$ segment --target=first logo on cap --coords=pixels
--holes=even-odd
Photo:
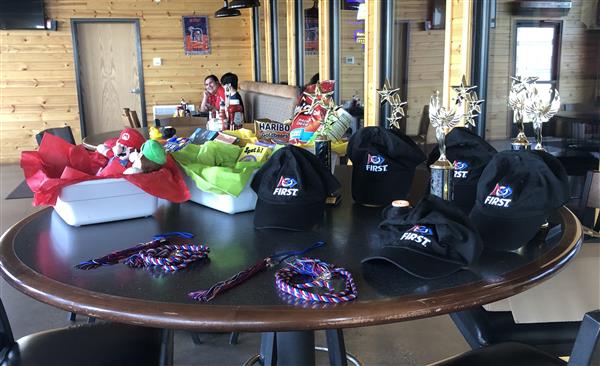
[[[298,182],[293,178],[281,176],[275,189],[272,195],[281,196],[297,196],[299,189],[297,188]]]
[[[374,155],[368,154],[367,157],[367,163],[365,166],[366,171],[375,172],[386,172],[388,167],[387,163],[384,166],[385,159],[383,156],[379,155]]]

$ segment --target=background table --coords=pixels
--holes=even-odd
[[[361,260],[379,245],[376,228],[381,219],[381,209],[354,205],[350,193],[350,167],[338,167],[337,174],[343,184],[343,199],[339,207],[328,207],[322,225],[309,232],[292,232],[277,230],[254,230],[252,212],[230,215],[191,203],[163,205],[153,217],[71,228],[50,208],[31,215],[8,230],[0,241],[0,268],[5,279],[19,290],[38,300],[63,309],[107,320],[165,328],[204,331],[293,331],[354,327],[387,323],[439,315],[494,301],[520,292],[550,276],[561,268],[576,254],[581,242],[581,226],[571,212],[562,207],[550,218],[551,236],[546,242],[539,240],[516,252],[484,252],[478,264],[469,271],[461,271],[438,281],[417,279],[385,263],[361,265]],[[240,286],[220,295],[208,304],[197,303],[186,296],[188,292],[209,287],[216,282],[223,280],[276,252],[307,247],[319,240],[325,240],[328,244],[309,255],[346,268],[354,275],[359,293],[357,301],[338,305],[326,305],[299,303],[278,293],[274,285],[273,271],[264,271]],[[150,240],[152,235],[170,231],[190,231],[196,234],[196,240],[211,247],[210,261],[170,274],[140,269],[133,269],[121,264],[85,271],[72,268],[77,263]],[[413,186],[413,193],[424,189],[426,178],[425,170],[419,170]]]

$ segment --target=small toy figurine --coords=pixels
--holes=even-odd
[[[128,174],[147,173],[159,170],[166,162],[166,153],[161,144],[153,140],[147,140],[141,147],[141,152],[137,156],[132,166],[126,169],[122,174]]]
[[[125,128],[120,134],[120,135],[112,147],[111,144],[112,140],[109,140],[103,144],[97,146],[97,152],[109,158],[107,165],[99,171],[97,175],[101,176],[105,176],[117,174],[122,174],[126,168],[130,167],[140,150],[145,138],[137,130],[130,128]]]
[[[150,139],[155,140],[159,140],[163,139],[163,136],[159,129],[156,127],[153,126],[149,127],[149,135]]]

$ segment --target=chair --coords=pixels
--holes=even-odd
[[[44,134],[47,133],[57,136],[72,144],[75,144],[75,140],[72,133],[70,126],[62,126],[64,127],[50,128],[42,131],[35,135],[38,146],[40,145]]]
[[[509,342],[481,348],[435,363],[429,366],[473,366],[477,365],[496,366],[504,365],[517,366],[521,365],[534,366],[572,365],[577,366],[600,365],[600,311],[586,313],[579,329],[575,343],[570,353],[570,357],[568,362],[545,352],[535,347],[520,343]]]
[[[123,108],[122,117],[123,125],[126,127],[136,128],[140,128],[141,126],[138,116],[136,111],[128,108]]]
[[[13,335],[8,318],[1,300],[0,301],[0,364],[14,366],[23,365],[138,365],[167,364],[171,362],[168,358],[172,356],[163,346],[163,334],[161,330],[114,323],[85,324],[67,328],[54,329],[28,335],[15,341]]]
[[[429,105],[424,105],[423,110],[420,121],[417,135],[408,135],[412,140],[424,150],[425,145],[427,141],[427,137],[429,126]]]
[[[297,103],[298,93],[298,88],[294,86],[274,84],[261,82],[247,81],[241,81],[239,91],[242,98],[244,107],[245,121],[252,124],[256,119],[267,119],[282,122],[293,117],[294,109]]]
[[[584,226],[584,234],[594,237],[600,237],[600,219],[595,219],[595,209],[600,208],[600,171],[596,170],[587,172],[580,201],[577,210],[581,221]]]

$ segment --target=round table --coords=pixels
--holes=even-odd
[[[229,215],[192,203],[162,205],[153,217],[70,228],[51,208],[30,215],[9,229],[0,240],[0,269],[5,279],[18,290],[40,301],[65,310],[107,320],[164,328],[200,331],[302,331],[354,327],[388,323],[440,315],[495,301],[521,292],[557,273],[576,253],[581,245],[582,229],[576,217],[566,208],[561,208],[551,217],[547,239],[539,238],[520,250],[513,252],[484,251],[478,263],[469,270],[462,270],[445,278],[434,280],[417,279],[388,264],[360,264],[378,244],[376,228],[381,219],[381,209],[365,207],[353,203],[350,192],[350,167],[341,166],[335,171],[343,186],[342,201],[337,207],[328,206],[323,223],[310,232],[293,232],[278,230],[256,230],[253,226],[253,212]],[[207,304],[195,302],[186,296],[188,292],[206,288],[247,268],[259,260],[277,252],[304,248],[324,239],[327,244],[308,255],[345,268],[353,274],[359,293],[357,301],[335,305],[324,305],[297,302],[279,294],[274,284],[274,270],[263,271],[243,284],[224,293]],[[87,271],[75,269],[74,264],[151,240],[152,235],[171,231],[188,231],[196,234],[196,241],[210,247],[210,261],[170,274],[129,267],[119,264]],[[413,193],[423,189],[426,172],[420,169],[413,185]]]

